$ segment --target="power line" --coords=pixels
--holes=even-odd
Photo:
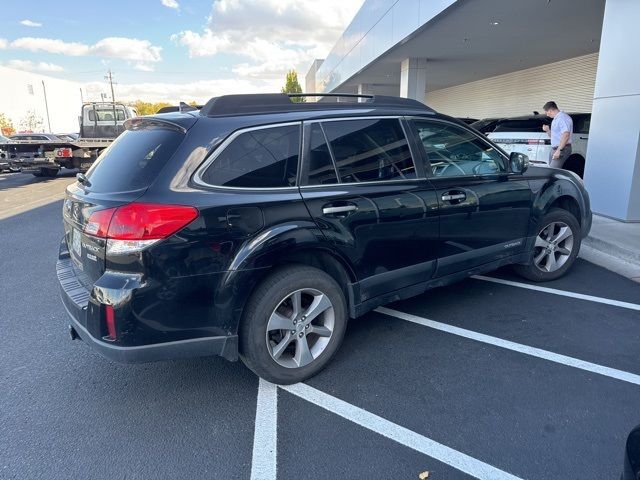
[[[110,68],[107,74],[104,78],[109,81],[110,87],[111,88],[112,102],[116,103],[115,102],[114,87],[114,83],[117,84],[117,83],[113,81],[113,77],[111,69]]]

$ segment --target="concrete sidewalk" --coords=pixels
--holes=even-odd
[[[640,223],[625,223],[594,214],[592,228],[589,235],[583,242],[580,257],[640,282]]]

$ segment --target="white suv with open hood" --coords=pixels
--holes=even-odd
[[[551,119],[543,115],[525,116],[508,118],[500,121],[492,132],[488,133],[488,137],[509,153],[514,151],[526,154],[533,165],[548,165],[551,148],[549,136],[541,129],[544,124],[550,125]],[[591,117],[591,113],[569,113],[573,121],[572,153],[565,163],[563,168],[574,172],[582,177],[584,172],[588,135]]]

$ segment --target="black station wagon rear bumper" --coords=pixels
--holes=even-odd
[[[105,338],[102,334],[101,322],[102,316],[102,305],[96,299],[94,294],[85,287],[79,273],[73,265],[64,241],[61,246],[56,268],[62,302],[70,318],[73,337],[77,336],[99,353],[111,360],[122,363],[140,363],[172,359],[218,355],[232,361],[238,360],[238,340],[237,335],[227,335],[199,337],[164,342],[135,345],[119,345]]]
[[[71,325],[78,337],[103,356],[113,361],[121,363],[142,363],[183,358],[219,355],[233,360],[237,358],[237,336],[222,336],[201,338],[147,345],[124,347],[110,344],[92,336],[73,315],[67,305],[63,292],[63,301],[71,320]]]

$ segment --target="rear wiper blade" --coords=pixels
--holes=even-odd
[[[77,181],[87,187],[91,187],[91,183],[87,177],[82,173],[77,173],[76,176]]]

